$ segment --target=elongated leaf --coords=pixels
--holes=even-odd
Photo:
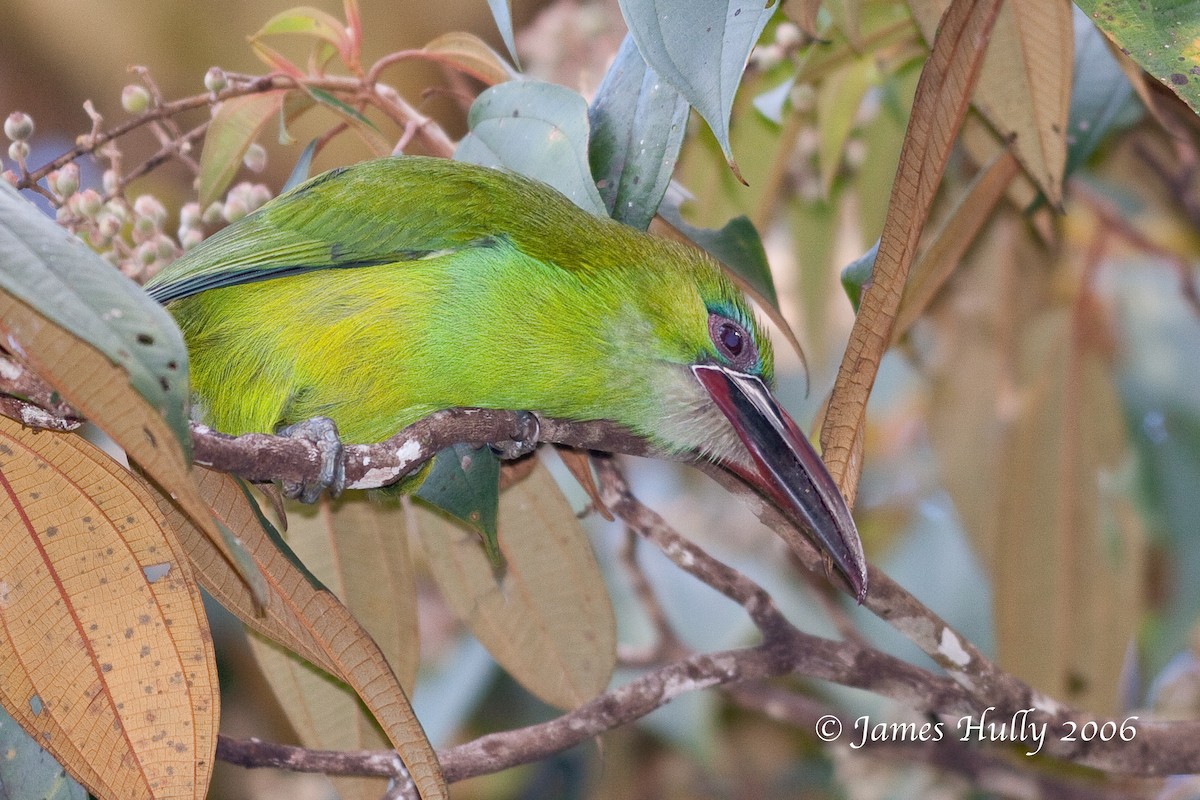
[[[1042,690],[1103,713],[1117,713],[1121,665],[1142,619],[1146,559],[1145,536],[1121,476],[1126,453],[1122,413],[1112,380],[1111,364],[1095,341],[1087,342],[1085,331],[1101,332],[1106,322],[1093,316],[1098,308],[1086,305],[1075,309],[1075,320],[1064,310],[1043,315],[1022,327],[1019,378],[1027,394],[1001,466],[998,513],[1004,555],[996,560],[995,586],[1004,602],[996,604],[997,655],[1001,663]],[[1020,591],[1031,584],[1039,587],[1039,592]]]
[[[390,144],[375,125],[359,111],[327,91],[314,87],[306,87],[306,93],[322,105],[332,110],[350,126],[368,146],[375,157],[384,157],[391,154],[392,149]]]
[[[187,452],[190,448],[188,425],[187,349],[171,316],[133,283],[92,252],[84,243],[53,223],[7,184],[0,186],[0,288],[54,324],[103,352],[105,356],[128,373],[128,381],[170,426],[173,436]]]
[[[751,51],[777,6],[777,0],[766,4],[744,0],[621,0],[620,7],[645,62],[661,77],[672,84],[703,117],[714,133],[728,162],[737,172],[729,140],[729,121],[735,94]]]
[[[574,514],[548,472],[539,464],[529,477],[509,488],[500,499],[500,548],[505,558],[505,569],[495,572],[470,531],[430,512],[418,509],[419,529],[429,567],[447,602],[495,657],[528,690],[550,704],[571,709],[592,698],[607,686],[615,660],[615,621],[608,595],[590,546]]]
[[[755,293],[765,300],[771,308],[778,310],[779,306],[777,294],[763,244],[757,230],[746,216],[732,218],[721,229],[710,229],[693,226],[683,220],[678,206],[664,206],[661,210],[663,218],[695,244],[723,263]]]
[[[273,17],[256,33],[250,37],[252,42],[266,35],[289,34],[310,36],[323,41],[332,46],[338,51],[344,61],[349,62],[351,58],[350,40],[345,25],[339,20],[326,12],[316,8],[301,6],[281,12]]]
[[[1071,4],[1066,0],[1013,0],[1004,4],[996,21],[972,102],[1003,137],[1014,137],[1015,154],[1051,205],[1060,205],[1062,196],[1062,179],[1066,156],[1066,129],[1071,91],[1073,38]],[[927,41],[932,41],[938,23],[949,4],[948,0],[915,0],[909,4]]]
[[[591,133],[590,160],[592,174],[599,176],[600,194],[611,216],[633,227],[646,230],[670,182],[683,140],[689,107],[681,94],[647,67],[631,36],[627,34],[589,109]]]
[[[878,71],[873,58],[864,57],[855,59],[830,75],[821,83],[817,98],[818,128],[820,135],[818,155],[823,193],[825,197],[829,196],[834,180],[841,167],[846,144],[853,129],[861,101],[878,77]]]
[[[222,102],[209,126],[201,155],[198,191],[200,204],[203,209],[217,199],[227,188],[240,168],[245,152],[260,134],[267,123],[281,112],[288,89],[278,89],[231,98]]]
[[[488,5],[496,22],[497,27],[513,61],[519,68],[519,60],[516,49],[511,11],[511,0],[488,0]]]
[[[353,615],[300,562],[270,526],[264,527],[259,510],[234,477],[198,468],[196,481],[202,494],[218,516],[242,538],[267,582],[266,600],[260,606],[207,539],[199,535],[189,521],[171,507],[164,509],[194,565],[198,581],[214,598],[242,620],[252,630],[297,653],[353,688],[394,745],[425,800],[448,797],[435,756],[387,659]]]
[[[455,153],[456,159],[494,167],[504,167],[537,179],[555,188],[582,208],[599,216],[608,216],[591,174],[588,159],[588,120],[586,103],[578,93],[560,86],[536,81],[513,81],[489,88],[477,98],[469,113],[470,132],[464,137]]]
[[[414,687],[419,658],[416,602],[404,509],[393,499],[378,501],[356,494],[332,504],[324,497],[317,508],[291,504],[288,511],[289,526],[286,538],[293,551],[316,576],[340,598],[378,644],[409,696]],[[352,690],[271,641],[256,634],[249,638],[252,650],[283,711],[304,745],[316,749],[355,750],[388,748],[388,740]],[[375,800],[385,794],[386,780],[364,778],[334,778],[335,787],[343,800]]]
[[[954,0],[939,30],[919,84],[874,268],[871,288],[865,292],[836,381],[821,433],[824,459],[841,491],[852,505],[862,461],[854,456],[862,446],[862,427],[867,403],[883,353],[887,349],[908,270],[955,137],[960,126],[983,54],[977,43],[985,40],[1001,3],[994,0],[982,3]]]
[[[990,217],[1009,184],[1018,175],[1018,165],[1012,153],[1006,150],[980,171],[950,215],[939,229],[932,242],[913,267],[897,315],[897,321],[893,331],[893,341],[902,336],[930,303],[958,265],[982,226]]]
[[[1145,70],[1182,99],[1196,112],[1200,113],[1200,51],[1196,45],[1200,38],[1200,8],[1194,0],[1170,3],[1149,3],[1132,0],[1078,0],[1077,4],[1117,45]]]
[[[4,709],[0,706],[0,751],[5,755],[0,761],[0,797],[15,800],[19,798],[40,798],[44,800],[87,800],[88,792],[65,772],[62,766],[27,733]]]
[[[490,86],[518,78],[517,73],[493,50],[483,41],[474,35],[466,32],[451,32],[439,36],[424,46],[423,51],[436,61],[465,73]]]
[[[186,359],[181,336],[169,316],[132,283],[34,209],[7,186],[0,187],[0,301],[0,334],[6,347],[48,381],[71,404],[105,432],[197,523],[258,593],[262,590],[261,580],[237,540],[215,522],[194,488],[189,470],[190,436],[186,424]],[[62,328],[47,318],[69,315]]]
[[[99,449],[75,435],[32,431],[0,416],[0,508],[6,533],[0,553],[0,621],[0,699],[12,715],[85,785],[99,796],[129,798],[204,797],[213,765],[219,707],[215,664],[202,602],[184,551],[169,533],[149,491]]]

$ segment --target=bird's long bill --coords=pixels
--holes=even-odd
[[[866,563],[858,531],[842,496],[818,455],[793,420],[779,405],[759,378],[712,364],[699,364],[692,367],[694,373],[727,418],[751,454],[758,473],[744,475],[773,498],[783,509],[793,511],[809,529],[838,570],[844,575],[860,603],[865,598],[867,587]]]

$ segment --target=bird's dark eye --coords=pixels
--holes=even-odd
[[[757,353],[751,336],[743,326],[729,318],[716,313],[710,313],[708,325],[710,337],[718,352],[722,356],[737,370],[749,371],[757,362]]]
[[[734,357],[740,355],[743,349],[744,343],[742,332],[730,322],[726,322],[721,324],[719,331],[720,343],[725,351],[730,355]]]

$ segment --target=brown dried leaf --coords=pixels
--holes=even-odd
[[[548,471],[540,463],[529,476],[500,495],[499,546],[505,561],[499,575],[494,571],[475,534],[424,508],[417,508],[418,526],[429,567],[446,601],[502,666],[533,694],[559,708],[573,708],[594,697],[607,686],[615,661],[615,620],[607,590],[588,541],[574,513]]]
[[[1128,492],[1128,458],[1122,413],[1109,358],[1086,342],[1083,328],[1106,324],[1095,316],[1096,308],[1084,299],[1072,315],[1067,309],[1045,313],[1023,329],[1020,342],[1021,407],[1007,440],[1000,472],[998,516],[1005,555],[994,563],[996,631],[999,663],[1046,693],[1102,713],[1115,713],[1119,708],[1121,666],[1142,617],[1146,558],[1145,537]]]
[[[129,385],[129,375],[94,347],[53,324],[25,304],[0,291],[0,332],[9,346],[72,405],[113,439],[151,480],[168,493],[172,499],[203,532],[249,585],[259,598],[265,591],[261,576],[256,574],[245,553],[225,538],[198,492],[181,445],[160,413]]]
[[[197,485],[217,516],[241,538],[267,581],[266,601],[261,611],[229,565],[180,513],[168,514],[195,566],[199,582],[216,599],[254,631],[285,646],[353,688],[381,726],[406,765],[423,798],[446,798],[447,792],[436,757],[386,657],[347,608],[291,559],[295,557],[264,531],[252,501],[231,476],[197,468]]]
[[[982,60],[988,33],[1000,5],[999,0],[954,0],[943,21],[918,87],[873,271],[871,286],[865,291],[838,375],[822,430],[823,456],[840,489],[852,505],[862,464],[852,458],[861,438],[866,406],[883,353],[889,345],[903,289],[922,228],[927,217]]]
[[[408,694],[414,688],[419,659],[416,601],[404,509],[396,502],[368,500],[360,493],[352,499],[344,498],[332,504],[324,497],[317,508],[290,503],[288,544],[309,569],[344,602],[382,650]],[[383,749],[389,747],[387,739],[353,692],[267,639],[254,634],[250,640],[252,650],[280,705],[304,746],[319,749],[346,750]],[[384,794],[387,781],[377,778],[334,778],[335,787],[343,800],[375,800]]]
[[[1066,156],[1066,129],[1072,79],[1074,38],[1071,5],[1067,0],[1009,0],[997,17],[972,103],[1004,137],[1012,136],[1016,156],[1052,205],[1061,205],[1063,172]],[[910,8],[927,41],[931,41],[939,21],[949,4],[946,0],[910,0]]]
[[[1083,301],[1073,328],[1070,309],[1061,306],[1061,276],[1055,276],[1022,220],[1008,213],[985,233],[971,260],[939,299],[932,317],[937,342],[931,364],[930,435],[944,480],[974,546],[992,577],[998,654],[1002,665],[1048,694],[1097,711],[1116,712],[1118,673],[1143,610],[1144,537],[1127,494],[1124,424],[1113,384],[1111,357],[1107,350],[1108,321],[1091,302]]]
[[[817,27],[817,16],[823,0],[783,0],[782,9],[784,14],[807,34],[815,39],[820,37]]]
[[[1041,191],[1023,168],[1009,184],[1006,195],[1013,208],[1023,212],[1044,243],[1053,243],[1057,235],[1054,224],[1054,214],[1047,204],[1036,205]],[[1000,154],[1013,148],[1003,141],[983,118],[972,112],[965,121],[960,136],[960,143],[975,164],[982,165],[990,163]]]
[[[1012,180],[1017,176],[1019,167],[1011,151],[1004,150],[980,171],[912,269],[902,297],[893,334],[893,341],[898,340],[928,307],[937,293],[956,268],[983,225],[987,221]]]
[[[172,535],[148,490],[101,451],[77,435],[34,432],[0,416],[0,501],[6,532],[0,558],[0,698],[10,713],[83,784],[98,796],[126,798],[204,797],[214,758],[219,701],[210,634],[186,555]]]

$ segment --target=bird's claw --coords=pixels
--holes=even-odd
[[[320,472],[314,480],[301,482],[283,481],[283,496],[311,504],[317,501],[324,490],[328,489],[332,497],[338,497],[345,487],[344,449],[335,423],[327,417],[316,417],[286,427],[277,432],[282,436],[309,441],[317,447],[321,458]]]
[[[532,413],[523,411],[517,413],[521,429],[517,436],[512,440],[490,443],[489,447],[497,457],[503,460],[513,460],[532,453],[536,449],[540,435],[540,423],[537,416]]]

